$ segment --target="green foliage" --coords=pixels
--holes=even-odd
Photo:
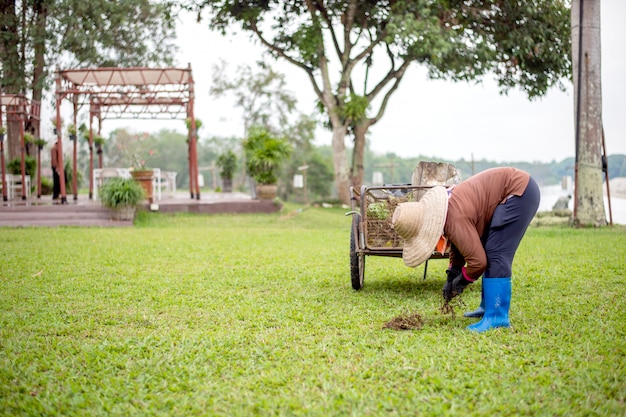
[[[217,159],[216,164],[220,169],[220,176],[224,179],[232,179],[237,168],[237,156],[234,151],[228,150],[223,153],[219,155]]]
[[[113,178],[106,181],[100,190],[100,198],[103,205],[113,209],[130,206],[135,207],[139,205],[145,198],[145,192],[138,182],[129,178]]]
[[[36,173],[37,166],[37,162],[35,158],[31,156],[26,155],[24,159],[25,163],[25,174],[31,176],[32,179]],[[22,171],[21,170],[21,157],[17,157],[12,160],[7,164],[7,168],[8,172],[14,175],[20,175]]]
[[[23,134],[24,142],[27,146],[29,144],[34,143],[35,139],[33,135],[30,133],[27,132]]]
[[[242,28],[258,39],[274,57],[285,60],[304,71],[309,79],[326,116],[324,121],[333,129],[334,163],[336,186],[343,186],[354,177],[360,180],[360,169],[346,169],[347,164],[341,156],[345,150],[343,136],[351,128],[355,135],[356,150],[350,167],[364,166],[362,156],[368,129],[382,118],[388,103],[412,63],[418,63],[428,68],[430,77],[462,81],[479,80],[489,75],[494,75],[503,94],[518,86],[531,98],[542,96],[550,88],[561,84],[571,76],[569,2],[549,0],[518,1],[484,0],[453,1],[445,0],[357,1],[304,2],[237,2],[235,6],[229,0],[216,0],[193,4],[199,16],[208,14],[210,25],[224,33],[229,29]],[[366,115],[367,104],[379,103],[369,119]],[[333,62],[339,70],[329,72],[329,62]],[[348,197],[343,190],[335,190],[343,200]],[[369,74],[373,64],[377,69]]]
[[[301,60],[308,65],[315,67],[319,65],[320,61],[324,48],[323,44],[324,40],[322,32],[322,27],[319,21],[317,19],[312,22],[305,22],[298,28],[295,31],[291,37],[285,37],[284,41],[292,51],[298,51]]]
[[[510,328],[477,335],[464,329],[472,320],[463,318],[459,307],[454,318],[439,311],[447,261],[431,260],[425,281],[422,268],[406,268],[400,259],[368,256],[364,289],[357,292],[350,287],[348,253],[350,218],[344,217],[344,210],[288,207],[276,215],[174,215],[140,212],[133,228],[3,228],[0,232],[0,251],[3,257],[0,288],[0,415],[281,416],[543,416],[622,416],[625,398],[623,337],[626,331],[624,311],[626,297],[625,228],[578,230],[566,228],[529,228],[516,255]],[[425,320],[422,330],[394,331],[382,328],[392,317],[417,312]],[[471,285],[462,296],[468,310],[479,304],[480,282]]]
[[[268,130],[259,126],[253,126],[250,130],[248,137],[244,142],[243,146],[246,158],[246,167],[249,174],[258,184],[276,184],[278,180],[278,176],[282,165],[292,153],[292,149],[285,140],[272,136]]]
[[[50,178],[42,176],[41,179],[41,194],[44,195],[49,195],[53,193],[53,182]]]
[[[91,1],[87,3],[76,0],[55,1],[52,11],[56,22],[49,21],[51,31],[56,24],[57,35],[49,35],[50,39],[48,44],[55,51],[65,51],[72,54],[74,65],[87,64],[105,67],[120,66],[124,67],[160,63],[171,64],[173,53],[176,49],[172,42],[174,38],[175,17],[172,13],[172,4],[167,2],[154,2],[147,0],[136,0],[121,2],[113,2],[102,0]],[[66,11],[72,9],[72,14]]]
[[[195,119],[196,133],[202,126],[202,122],[200,119],[196,118]],[[191,131],[191,118],[187,118],[185,121],[186,126],[188,131]]]
[[[74,172],[73,169],[73,165],[69,160],[65,160],[64,167],[64,173],[66,181],[66,187],[69,191],[73,183]],[[76,177],[77,183],[77,188],[81,187],[83,180],[83,175],[81,171],[77,169]]]
[[[343,108],[342,116],[346,119],[350,120],[352,124],[353,123],[357,123],[365,118],[367,109],[370,107],[369,101],[367,97],[361,96],[355,94],[351,94],[349,100],[347,100]]]
[[[96,147],[101,149],[105,142],[105,138],[99,135],[95,135],[93,138],[93,142]]]
[[[171,64],[176,48],[173,42],[175,35],[175,17],[172,12],[175,5],[170,2],[143,0],[113,1],[105,0],[92,0],[88,2],[77,0],[49,0],[8,2],[2,10],[2,47],[1,62],[3,70],[2,85],[4,92],[23,93],[30,97],[43,97],[46,90],[54,89],[54,83],[50,82],[54,72],[53,68],[118,67],[148,66],[156,64]]]

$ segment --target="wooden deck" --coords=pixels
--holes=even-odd
[[[51,196],[43,196],[39,199],[32,196],[26,200],[11,200],[0,203],[0,227],[47,227],[70,226],[93,227],[132,227],[132,221],[111,220],[110,211],[98,202],[89,200],[88,196],[79,194],[77,200],[73,200],[73,195],[68,196],[68,204],[53,204]],[[249,195],[242,193],[208,193],[202,194],[200,199],[191,199],[190,194],[178,192],[175,196],[156,201],[152,207],[146,203],[141,209],[150,210],[166,213],[177,213],[181,212],[205,214],[234,213],[268,213],[277,212],[281,207],[272,201],[260,200],[253,200]]]

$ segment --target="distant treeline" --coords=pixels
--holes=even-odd
[[[460,173],[462,179],[489,168],[501,166],[512,166],[529,172],[537,181],[541,185],[550,185],[559,184],[563,176],[574,176],[574,158],[568,158],[558,162],[554,161],[549,163],[535,162],[519,162],[499,163],[483,159],[474,161],[462,159],[454,161],[424,156],[413,158],[403,158],[393,153],[388,153],[384,155],[378,155],[371,152],[366,152],[365,163],[365,176],[363,181],[367,184],[371,184],[374,172],[382,172],[384,183],[407,183],[411,181],[412,174],[419,161],[431,161],[452,163]],[[608,168],[609,178],[626,177],[626,155],[616,154],[608,157]]]

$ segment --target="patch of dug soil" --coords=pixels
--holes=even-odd
[[[405,316],[401,315],[396,317],[384,324],[383,329],[402,330],[419,330],[423,327],[424,323],[423,319],[419,313],[413,313]]]
[[[440,313],[443,315],[451,315],[453,320],[456,316],[456,308],[464,308],[465,304],[462,299],[460,295],[449,301],[445,301],[439,309]]]

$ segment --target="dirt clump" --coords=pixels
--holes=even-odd
[[[460,295],[449,301],[444,301],[442,305],[440,306],[439,310],[442,315],[450,315],[453,320],[456,316],[456,308],[465,308],[465,304],[462,299]]]
[[[420,330],[424,324],[424,320],[419,313],[413,313],[406,315],[401,315],[396,317],[384,324],[383,329],[400,330]]]

